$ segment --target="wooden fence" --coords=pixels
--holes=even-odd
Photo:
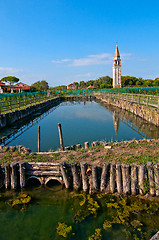
[[[17,99],[6,101],[1,101],[0,104],[0,114],[4,114],[10,112],[12,112],[16,110],[25,109],[27,107],[35,105],[40,103],[54,98],[55,97],[44,95],[40,95],[38,96],[26,97],[21,99]]]
[[[105,96],[109,96],[107,97],[112,98],[117,100],[121,100],[129,102],[136,103],[141,105],[145,105],[149,107],[155,108],[159,108],[159,96],[151,95],[138,94],[126,93],[104,93],[101,95]]]

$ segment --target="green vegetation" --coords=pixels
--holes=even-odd
[[[77,194],[72,197],[77,198],[80,200],[79,204],[80,208],[76,213],[73,218],[74,222],[79,223],[77,222],[82,222],[85,218],[91,215],[93,216],[97,216],[98,209],[101,207],[99,206],[97,201],[93,199],[94,198],[89,195],[84,193],[80,193],[82,194]]]
[[[68,226],[64,223],[59,222],[58,225],[57,230],[57,234],[65,238],[67,238],[72,232],[72,226]]]
[[[154,223],[154,222],[150,220],[154,217],[153,216],[159,213],[159,202],[152,202],[133,197],[116,197],[112,195],[97,194],[90,197],[89,195],[85,194],[77,194],[73,197],[79,198],[79,205],[74,206],[74,210],[76,213],[73,219],[76,223],[86,220],[90,216],[97,217],[100,212],[104,212],[106,216],[102,226],[103,230],[101,228],[95,229],[95,233],[89,237],[89,240],[97,239],[101,239],[102,235],[101,236],[101,231],[113,231],[113,228],[122,227],[121,229],[126,236],[126,239],[132,240],[137,239],[149,239],[151,235],[151,229]],[[144,232],[145,226],[149,226],[149,230],[146,232]],[[145,218],[146,214],[148,214],[150,218]]]
[[[38,81],[32,84],[31,86],[31,90],[34,91],[44,92],[48,90],[49,86],[47,81],[43,80],[42,81]]]
[[[97,228],[99,229],[95,229],[95,233],[90,237],[89,236],[88,240],[101,240],[102,239],[101,230],[102,229]]]
[[[122,87],[155,87],[159,86],[159,78],[154,79],[156,80],[150,79],[144,79],[140,77],[139,78],[132,76],[121,76]],[[90,86],[93,86],[95,90],[96,89],[109,89],[113,87],[112,84],[112,78],[109,76],[103,76],[101,77],[100,77],[96,80],[90,80],[86,81],[74,82],[75,86],[76,84],[77,89],[85,89]],[[60,86],[58,86],[50,89],[57,90],[66,90],[68,86],[62,85]]]
[[[3,82],[9,83],[10,85],[14,85],[13,84],[18,82],[19,80],[19,78],[12,76],[6,76],[8,77],[4,77],[0,80]]]
[[[9,200],[9,205],[12,207],[18,207],[16,206],[24,207],[25,205],[30,203],[31,199],[32,198],[28,195],[23,193],[20,193],[17,197],[11,200]]]

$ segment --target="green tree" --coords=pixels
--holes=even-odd
[[[86,83],[84,81],[80,81],[79,86],[82,88],[86,88]]]
[[[122,86],[135,86],[137,81],[139,80],[139,79],[133,76],[122,76],[121,79]]]
[[[47,91],[49,87],[48,84],[49,83],[44,80],[40,81],[38,81],[33,84],[32,83],[32,88],[33,86],[36,90],[37,91]]]
[[[104,86],[112,86],[112,78],[108,76],[103,76],[105,77],[101,77],[96,80],[93,85],[95,88],[100,88],[101,86],[101,85],[103,86],[102,87],[102,89],[104,85],[103,85],[101,84],[103,84],[107,84]]]
[[[153,82],[155,82],[151,79],[147,79],[143,81],[145,87],[146,85],[148,87],[153,86]]]
[[[153,86],[159,86],[159,80],[155,79],[153,83]]]
[[[19,80],[20,79],[14,76],[6,76],[8,77],[4,77],[0,80],[3,82],[6,82],[10,84],[10,85],[14,85],[13,84],[18,82]]]

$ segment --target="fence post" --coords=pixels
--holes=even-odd
[[[132,97],[131,101],[133,102],[133,97],[134,95],[132,93]]]
[[[159,96],[158,98],[158,109],[159,107]]]
[[[18,98],[18,108],[20,111],[20,100]]]
[[[139,94],[138,103],[139,105],[140,103],[140,96]]]
[[[9,102],[9,107],[12,112],[11,100]]]
[[[148,106],[149,97],[147,95],[147,99],[146,106]]]

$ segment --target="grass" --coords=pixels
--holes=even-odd
[[[100,145],[93,147],[92,146],[87,149],[82,148],[76,151],[56,152],[57,153],[52,152],[51,154],[47,155],[42,155],[34,153],[28,154],[29,153],[22,154],[17,151],[13,152],[5,148],[0,151],[0,162],[2,165],[7,162],[9,163],[14,162],[24,161],[33,162],[31,161],[38,162],[58,162],[65,161],[68,163],[85,161],[87,163],[92,163],[98,160],[98,164],[101,165],[105,162],[112,162],[128,163],[130,164],[135,163],[139,164],[141,163],[145,164],[148,162],[156,163],[159,162],[159,141],[139,141],[127,142],[115,143],[113,146],[113,143],[107,145],[112,145],[112,149],[104,149],[104,145]]]

